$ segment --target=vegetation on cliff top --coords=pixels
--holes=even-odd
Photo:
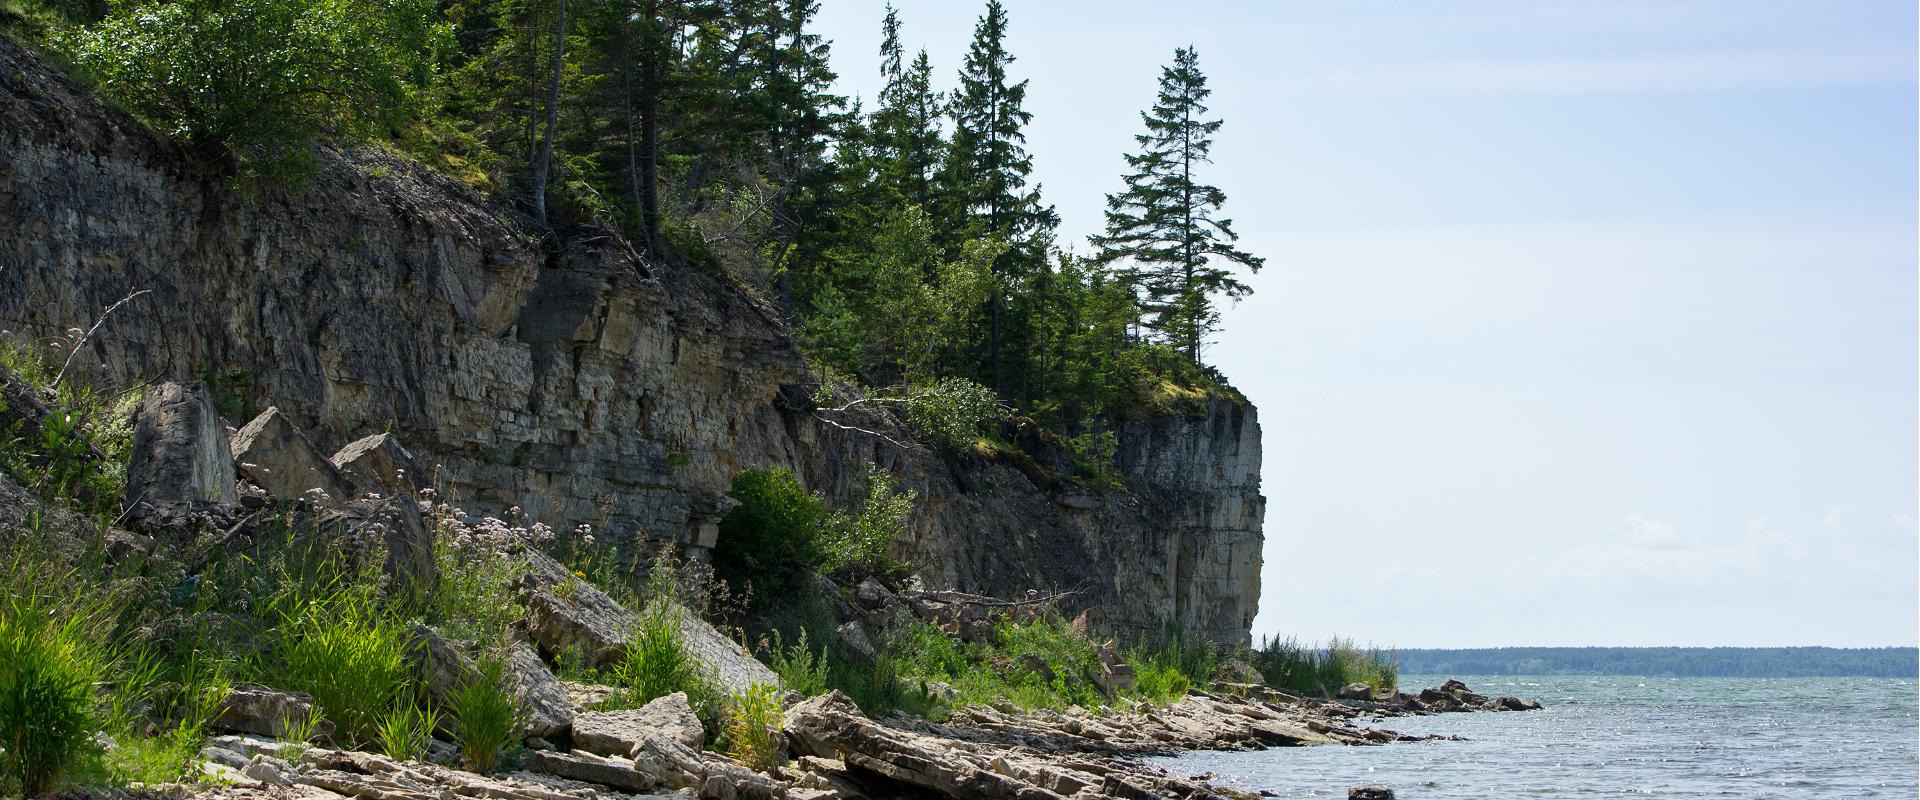
[[[952,87],[943,89],[925,50],[910,54],[899,15],[888,8],[878,62],[886,84],[870,110],[835,93],[827,42],[811,31],[818,4],[812,0],[678,0],[571,5],[561,0],[458,0],[452,3],[285,0],[166,0],[6,0],[0,23],[54,51],[114,100],[205,156],[234,158],[241,184],[261,188],[297,181],[312,169],[316,141],[347,138],[384,142],[526,210],[538,225],[623,231],[646,253],[726,271],[776,304],[825,378],[874,387],[864,395],[908,397],[929,386],[960,379],[984,387],[1015,415],[1040,422],[1097,459],[1120,417],[1185,396],[1231,393],[1202,357],[1219,324],[1218,303],[1250,291],[1235,273],[1258,270],[1262,259],[1238,249],[1222,191],[1200,180],[1221,122],[1207,116],[1208,88],[1193,47],[1177,49],[1154,99],[1090,257],[1057,240],[1058,217],[1033,181],[1033,159],[1025,147],[1027,85],[1006,45],[1013,21],[997,0],[986,5]]]

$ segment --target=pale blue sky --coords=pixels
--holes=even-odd
[[[1245,247],[1269,259],[1209,355],[1263,410],[1268,562],[1256,634],[1343,635],[1394,646],[1915,644],[1920,624],[1916,359],[1916,14],[1909,1],[1476,0],[1146,3],[1009,0],[1014,75],[1031,79],[1029,147],[1068,242],[1095,230],[1163,64],[1176,46],[1196,45],[1225,121],[1208,178],[1225,190]],[[825,0],[818,30],[831,38],[844,92],[874,96],[881,0]],[[924,46],[949,87],[982,3],[900,0],[908,47]]]

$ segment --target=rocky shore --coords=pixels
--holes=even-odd
[[[812,697],[786,692],[773,768],[758,772],[708,747],[707,733],[685,694],[670,694],[636,709],[598,710],[616,688],[559,680],[552,665],[561,653],[596,668],[616,662],[641,622],[638,614],[530,545],[499,553],[520,563],[512,590],[520,610],[506,676],[524,712],[522,745],[501,773],[464,772],[452,745],[435,740],[425,761],[402,761],[367,752],[324,748],[297,741],[298,720],[311,718],[312,698],[260,685],[233,690],[209,725],[220,732],[198,754],[202,783],[135,788],[142,796],[390,800],[587,800],[666,795],[717,800],[872,798],[1215,798],[1237,794],[1148,765],[1143,758],[1197,750],[1233,750],[1308,745],[1370,745],[1424,739],[1357,724],[1357,719],[1443,712],[1538,709],[1534,701],[1480,696],[1456,681],[1412,695],[1354,684],[1332,699],[1307,697],[1264,686],[1251,668],[1229,664],[1220,671],[1249,682],[1220,681],[1165,705],[1116,698],[1112,705],[1031,711],[973,706],[952,709],[940,719],[870,717],[839,691]],[[242,547],[258,509],[308,516],[317,533],[354,543],[397,575],[433,571],[428,505],[396,500],[417,490],[406,477],[421,470],[395,438],[377,434],[327,457],[273,408],[234,432],[223,428],[202,386],[163,384],[150,392],[135,415],[127,526],[111,533],[125,557],[169,558],[194,549]],[[999,614],[1030,613],[1041,607],[950,592],[897,593],[871,580],[845,591],[843,632],[858,639],[885,630],[889,619],[916,618],[958,639],[980,635]],[[780,679],[742,646],[686,609],[676,608],[681,645],[718,686],[733,693]],[[411,648],[422,690],[437,703],[473,676],[472,646],[416,624]],[[1133,680],[1131,668],[1104,645],[1101,650],[1103,690]],[[331,486],[338,491],[311,490],[289,497],[298,486]]]
[[[956,710],[945,720],[869,718],[840,692],[797,700],[785,712],[782,726],[786,752],[781,767],[758,773],[723,755],[703,750],[701,727],[682,695],[669,696],[633,712],[593,712],[575,708],[565,747],[541,738],[509,771],[486,776],[456,769],[450,747],[439,745],[429,762],[398,761],[370,753],[298,746],[252,734],[216,736],[202,752],[204,771],[215,779],[212,787],[151,787],[150,794],[215,798],[442,800],[463,797],[497,800],[588,800],[664,796],[725,800],[924,797],[1044,800],[1051,798],[1231,798],[1245,795],[1149,765],[1141,758],[1201,749],[1232,750],[1308,745],[1370,745],[1427,739],[1352,724],[1357,715],[1418,713],[1397,707],[1292,697],[1268,690],[1266,698],[1199,690],[1166,707],[1019,712],[973,707]]]

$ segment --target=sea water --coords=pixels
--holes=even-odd
[[[1281,797],[1344,798],[1349,787],[1366,785],[1391,787],[1401,799],[1645,796],[1663,798],[1916,798],[1920,781],[1920,689],[1912,679],[1854,678],[1672,678],[1601,676],[1497,677],[1461,677],[1476,693],[1537,698],[1547,706],[1543,711],[1445,714],[1355,721],[1410,734],[1443,734],[1465,739],[1355,747],[1333,745],[1234,753],[1204,752],[1153,761],[1182,776],[1212,773],[1214,783],[1250,792],[1265,789]],[[1440,685],[1445,676],[1404,676],[1403,689]]]

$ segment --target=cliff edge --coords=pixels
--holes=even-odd
[[[408,442],[455,503],[491,513],[513,505],[561,530],[586,521],[618,538],[669,539],[696,551],[714,546],[733,476],[753,467],[788,467],[829,496],[845,497],[869,460],[898,472],[923,497],[897,553],[916,567],[928,587],[1010,596],[1032,589],[1076,590],[1066,609],[1094,608],[1097,625],[1134,637],[1178,630],[1230,644],[1245,644],[1258,601],[1264,500],[1259,493],[1260,439],[1256,409],[1243,401],[1213,398],[1188,412],[1129,422],[1119,431],[1118,466],[1132,490],[1105,491],[1038,479],[1011,464],[914,443],[892,419],[876,414],[869,424],[903,443],[820,423],[805,404],[810,371],[777,313],[726,278],[672,260],[644,261],[615,234],[578,229],[541,235],[515,210],[375,146],[324,152],[314,179],[294,191],[236,194],[228,181],[0,35],[0,326],[22,341],[48,341],[94,324],[109,306],[139,291],[86,341],[74,363],[77,376],[104,386],[204,377],[238,406],[278,406],[325,449],[389,429]]]

